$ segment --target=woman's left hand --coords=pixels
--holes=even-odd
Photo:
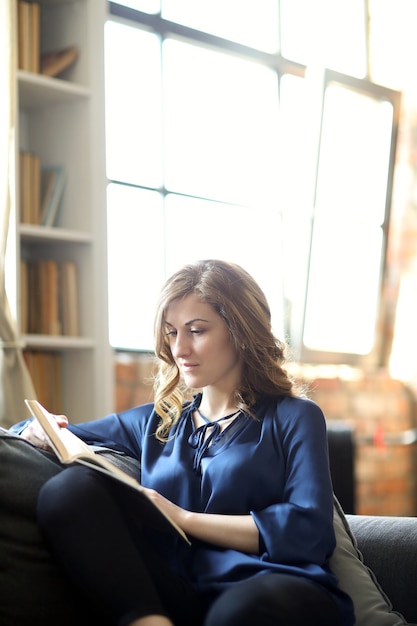
[[[169,500],[163,496],[158,492],[152,489],[147,488],[143,488],[143,489],[150,500],[156,504],[158,508],[168,515],[181,529],[185,530],[184,526],[186,518],[189,513],[187,510],[183,509]]]
[[[20,436],[34,445],[45,450],[52,451],[53,449],[47,436],[43,428],[40,424],[37,419],[29,421],[25,429],[21,432]],[[62,415],[57,415],[51,414],[60,428],[66,428],[68,425],[68,420],[66,416]]]
[[[227,515],[192,512],[182,508],[170,501],[153,489],[144,488],[146,495],[188,535],[209,543],[222,547],[258,555],[259,549],[259,531],[251,515]]]

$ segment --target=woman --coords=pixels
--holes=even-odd
[[[128,626],[224,626],[351,626],[354,622],[352,602],[338,587],[328,563],[336,542],[333,527],[333,497],[328,465],[325,419],[318,405],[298,395],[284,368],[284,347],[272,334],[268,302],[254,279],[238,266],[213,259],[186,266],[165,282],[155,318],[155,349],[160,365],[155,384],[155,402],[69,428],[83,440],[117,449],[141,460],[141,481],[150,496],[191,539],[191,546],[176,536],[142,526],[134,495],[98,473],[81,466],[72,466],[46,482],[41,492],[38,507],[39,524],[51,550],[78,589],[102,615],[102,622]],[[21,435],[41,446],[45,441],[37,423],[32,421]],[[191,389],[195,396],[186,399]]]

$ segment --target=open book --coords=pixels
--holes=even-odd
[[[76,462],[87,466],[103,473],[134,489],[137,493],[140,500],[143,517],[140,521],[149,526],[159,530],[178,533],[189,545],[191,543],[180,527],[161,509],[152,501],[148,497],[139,482],[100,454],[96,454],[91,446],[87,444],[66,428],[61,428],[57,423],[53,415],[46,410],[38,401],[25,399],[25,402],[33,416],[38,420],[45,432],[56,454],[62,463],[67,464]]]

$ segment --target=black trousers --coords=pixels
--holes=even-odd
[[[38,520],[40,529],[51,552],[66,574],[74,589],[74,598],[89,611],[88,624],[127,626],[132,620],[155,614],[168,616],[176,626],[317,626],[341,626],[341,618],[335,603],[326,590],[307,579],[274,573],[257,576],[234,585],[209,601],[197,593],[187,582],[177,575],[149,544],[140,527],[140,512],[136,510],[134,493],[95,471],[74,464],[46,482],[40,492],[38,504]]]

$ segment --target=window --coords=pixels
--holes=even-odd
[[[301,268],[309,267],[303,276],[293,275],[292,290],[288,296],[296,312],[290,321],[293,326],[293,348],[301,360],[309,362],[318,360],[334,363],[354,363],[358,356],[372,355],[378,360],[376,333],[387,241],[389,210],[399,104],[399,94],[363,79],[356,79],[327,70],[312,84],[318,92],[315,96],[305,80],[305,94],[312,106],[317,95],[320,101],[315,123],[310,117],[310,128],[318,127],[318,137],[312,141],[312,148],[315,152],[315,175],[311,186],[306,192],[306,206],[311,206],[311,215],[304,214],[304,228],[300,232],[296,209],[291,210],[292,226],[288,223],[286,232],[290,242],[295,242],[298,234],[303,238],[307,258],[301,258]],[[286,101],[291,85],[285,85],[282,101]],[[297,260],[293,257],[291,265],[297,265]]]
[[[239,263],[255,276],[267,294],[274,310],[274,325],[281,336],[283,331],[282,296],[282,229],[276,184],[278,168],[278,78],[275,70],[250,58],[207,47],[190,39],[186,40],[109,20],[106,26],[106,78],[107,172],[110,183],[108,188],[110,331],[111,345],[123,348],[152,349],[152,320],[156,295],[166,277],[186,262],[209,257],[220,257]]]
[[[337,2],[319,0],[312,15],[309,0],[171,0],[167,1],[133,0],[111,3],[105,34],[106,108],[110,322],[110,341],[115,348],[152,350],[152,321],[157,294],[166,276],[185,263],[202,258],[219,257],[239,263],[256,277],[272,305],[274,332],[288,339],[297,358],[337,361],[372,353],[385,251],[397,101],[395,93],[379,89],[364,79],[366,68],[365,10],[363,0]],[[325,64],[333,69],[315,73],[310,70]]]

